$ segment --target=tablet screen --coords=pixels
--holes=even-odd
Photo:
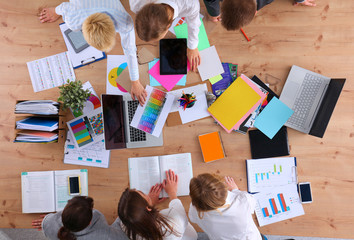
[[[187,43],[186,39],[160,39],[160,74],[163,75],[186,74],[187,74]]]
[[[71,45],[75,51],[77,53],[83,50],[89,46],[89,45],[84,38],[83,33],[80,31],[75,32],[69,29],[65,31],[65,35],[66,35]]]

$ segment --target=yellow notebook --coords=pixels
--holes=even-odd
[[[252,113],[265,97],[264,93],[253,83],[244,75],[237,78],[226,90],[208,109],[209,112],[218,123],[229,133],[234,129],[235,129],[245,120],[248,115]]]
[[[221,159],[225,157],[224,151],[221,140],[219,132],[214,132],[210,133],[201,135],[198,136],[203,156],[205,162],[207,163],[212,161]]]

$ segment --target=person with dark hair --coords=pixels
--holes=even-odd
[[[201,61],[198,46],[199,38],[198,36],[201,23],[199,14],[200,8],[199,0],[129,0],[130,8],[132,12],[136,13],[135,26],[136,31],[139,38],[147,42],[160,40],[166,35],[174,19],[178,17],[185,17],[188,28],[187,53],[188,58],[191,65],[191,70],[195,72]]]
[[[120,226],[129,238],[134,240],[139,239],[151,240],[176,239],[190,240],[197,239],[197,233],[189,222],[184,208],[181,202],[177,197],[178,176],[171,170],[166,171],[166,180],[161,184],[157,184],[152,187],[148,195],[136,190],[127,188],[122,194],[118,206],[118,218],[112,226]],[[169,208],[159,211],[155,205],[165,199],[159,199],[159,195],[162,189],[164,189],[170,198]]]
[[[237,30],[246,25],[250,23],[253,19],[257,11],[269,4],[275,0],[204,0],[205,5],[208,13],[212,21],[215,22],[221,21],[222,26],[228,30]],[[294,5],[316,6],[315,0],[294,0]]]
[[[43,231],[46,237],[50,239],[70,240],[81,239],[89,240],[106,239],[127,239],[124,233],[117,228],[113,228],[108,225],[104,216],[104,215],[97,210],[93,208],[94,204],[92,198],[83,196],[77,196],[69,200],[63,211],[42,216],[43,218],[32,221],[32,225],[33,227]]]

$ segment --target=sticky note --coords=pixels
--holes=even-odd
[[[267,137],[268,136],[271,140],[275,135],[291,116],[292,115],[294,111],[291,109],[285,104],[275,97],[272,98],[272,99],[258,116],[255,121],[254,126],[264,133]]]
[[[207,36],[206,32],[202,19],[201,20],[201,24],[199,28],[199,32],[198,37],[199,41],[198,46],[198,50],[200,51],[210,47],[209,41]],[[185,23],[174,27],[174,30],[177,38],[187,38],[188,40],[188,28],[187,23]]]
[[[214,84],[221,80],[223,78],[220,74],[218,75],[214,76],[216,77],[209,78],[210,83],[213,84]]]

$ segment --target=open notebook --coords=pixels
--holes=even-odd
[[[83,196],[88,196],[88,177],[86,169],[78,169],[74,170],[48,171],[24,172],[21,173],[22,193],[22,213],[43,213],[61,211],[73,196],[69,195],[68,184],[68,176],[80,176],[81,194]]]
[[[177,196],[182,196],[189,195],[189,183],[193,175],[192,167],[191,154],[189,153],[178,154],[146,157],[130,158],[128,159],[130,188],[132,189],[134,188],[143,192],[143,193],[148,194],[151,187],[157,183],[161,183],[166,177],[166,172],[170,169],[174,171],[178,176],[178,183]],[[161,193],[160,197],[168,197],[167,193],[163,190]]]

